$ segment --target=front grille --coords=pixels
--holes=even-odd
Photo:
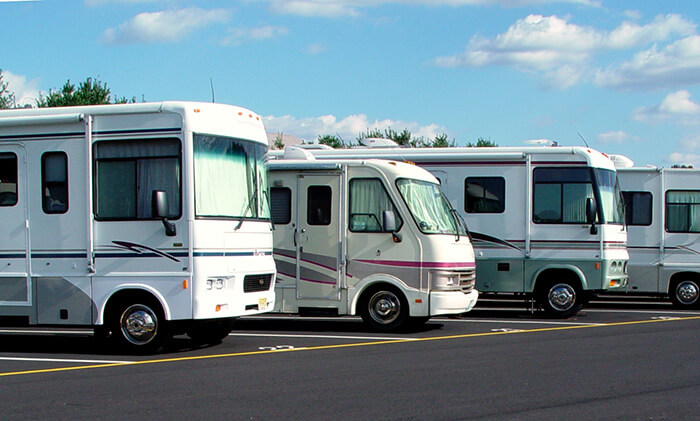
[[[257,292],[266,291],[270,289],[271,282],[272,278],[272,274],[263,274],[259,275],[246,275],[244,279],[244,293],[253,292]]]
[[[459,284],[461,289],[463,293],[470,293],[474,289],[475,285],[476,273],[475,269],[470,269],[468,270],[457,271],[459,278]]]

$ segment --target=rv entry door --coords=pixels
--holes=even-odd
[[[0,145],[0,306],[6,305],[13,306],[18,305],[27,306],[32,304],[28,262],[28,213],[27,209],[28,201],[26,186],[26,156],[24,148],[17,145]]]
[[[302,174],[298,175],[297,226],[295,233],[295,241],[297,249],[297,299],[325,299],[336,300],[340,298],[339,292],[340,272],[340,191],[341,179],[340,174]]]

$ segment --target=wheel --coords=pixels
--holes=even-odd
[[[399,329],[405,326],[409,319],[408,308],[408,304],[402,293],[392,286],[387,285],[372,288],[364,294],[365,299],[361,300],[360,314],[364,322],[374,330],[381,331],[390,331]]]
[[[220,343],[228,336],[232,329],[232,325],[230,321],[227,320],[223,321],[209,322],[205,324],[198,324],[188,331],[187,334],[195,343],[205,345],[215,345]]]
[[[108,321],[111,338],[119,348],[130,353],[145,354],[158,352],[169,337],[163,313],[159,305],[146,300],[133,300],[129,301],[122,301],[115,311],[111,314]]]
[[[577,287],[574,282],[567,280],[553,281],[545,285],[540,291],[537,298],[538,303],[550,317],[564,318],[573,316],[583,307],[584,297],[581,291]]]
[[[681,308],[695,308],[699,303],[700,293],[700,289],[698,281],[693,279],[686,279],[679,282],[675,287],[671,295],[671,298],[675,306]]]

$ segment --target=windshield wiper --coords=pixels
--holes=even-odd
[[[254,190],[249,199],[246,206],[243,211],[241,217],[241,218],[238,224],[234,229],[236,231],[241,228],[242,225],[244,221],[245,216],[249,210],[251,210],[252,205],[257,196],[257,190],[258,189]]]

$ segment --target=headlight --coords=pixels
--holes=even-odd
[[[432,288],[437,289],[443,288],[444,289],[454,289],[455,287],[459,287],[459,274],[453,272],[441,271],[432,271],[431,274],[431,280]]]

